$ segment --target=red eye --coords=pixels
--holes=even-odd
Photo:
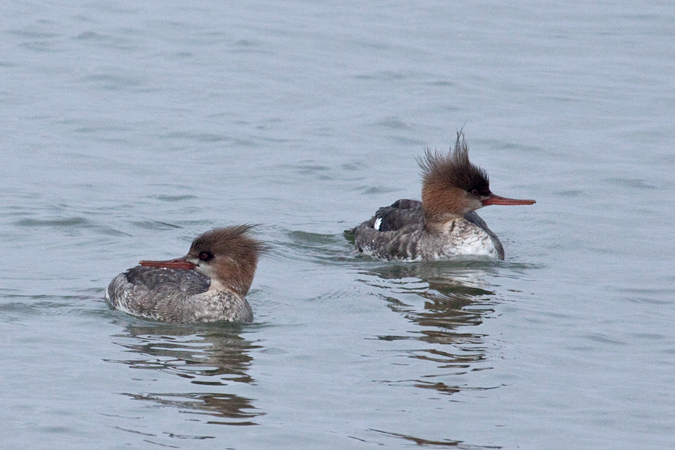
[[[207,251],[204,251],[199,254],[199,259],[202,261],[208,261],[212,259],[213,258],[213,254],[211,252]]]

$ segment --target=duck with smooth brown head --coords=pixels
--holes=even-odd
[[[397,201],[390,206],[380,208],[372,218],[354,229],[355,245],[360,252],[387,260],[427,260],[448,259],[460,256],[485,256],[504,260],[503,246],[497,237],[475,211],[483,206],[494,205],[533,205],[535,200],[519,200],[497,196],[490,191],[489,179],[485,171],[469,162],[468,149],[462,133],[458,132],[455,148],[445,155],[428,150],[418,162],[423,174],[422,201],[403,199]]]
[[[253,280],[259,256],[265,248],[263,244],[249,236],[250,225],[212,229],[194,240],[187,255],[181,258],[165,261],[141,261],[139,265],[115,277],[106,289],[106,299],[115,308],[138,317],[172,323],[229,322],[251,322],[253,318],[252,310],[245,297]]]

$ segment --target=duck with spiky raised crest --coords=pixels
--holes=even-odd
[[[187,255],[181,258],[165,261],[140,261],[139,265],[116,276],[107,287],[105,295],[107,300],[114,308],[138,317],[170,323],[243,322],[251,322],[253,318],[252,310],[245,297],[253,280],[259,256],[265,246],[248,235],[251,226],[244,225],[210,230],[194,240]]]
[[[361,252],[385,260],[409,260],[414,261],[448,259],[463,256],[482,256],[504,260],[504,250],[500,241],[475,211],[483,206],[494,205],[533,205],[535,200],[520,200],[501,197],[491,193],[487,173],[469,161],[468,149],[462,132],[458,132],[455,148],[447,154],[441,154],[427,150],[419,162],[423,180],[422,201],[403,199],[397,201],[390,206],[380,208],[372,218],[353,229],[356,248]]]

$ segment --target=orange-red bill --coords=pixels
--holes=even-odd
[[[143,260],[138,263],[142,266],[152,267],[171,268],[178,269],[182,269],[193,270],[196,266],[195,264],[188,262],[184,257],[171,260],[161,261],[157,261]]]
[[[535,200],[526,200],[506,198],[492,194],[491,196],[481,202],[483,206],[494,205],[531,205],[536,203]]]

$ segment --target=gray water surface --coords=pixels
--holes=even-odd
[[[0,237],[3,266],[0,289],[1,372],[0,377],[0,445],[3,449],[264,448],[665,449],[675,442],[675,245],[672,237],[675,159],[675,6],[669,2],[330,2],[135,2],[120,0],[82,3],[10,1],[3,6],[0,33]],[[488,170],[495,194],[538,200],[532,207],[489,207],[479,212],[505,245],[505,262],[386,263],[357,255],[342,233],[399,198],[419,198],[420,184],[415,158],[427,148],[449,149],[459,128],[464,130],[473,162]],[[103,299],[105,285],[118,273],[142,260],[183,256],[193,238],[212,227],[257,223],[256,235],[272,247],[261,262],[249,296],[256,318],[251,325],[167,325],[139,320],[108,308]]]

